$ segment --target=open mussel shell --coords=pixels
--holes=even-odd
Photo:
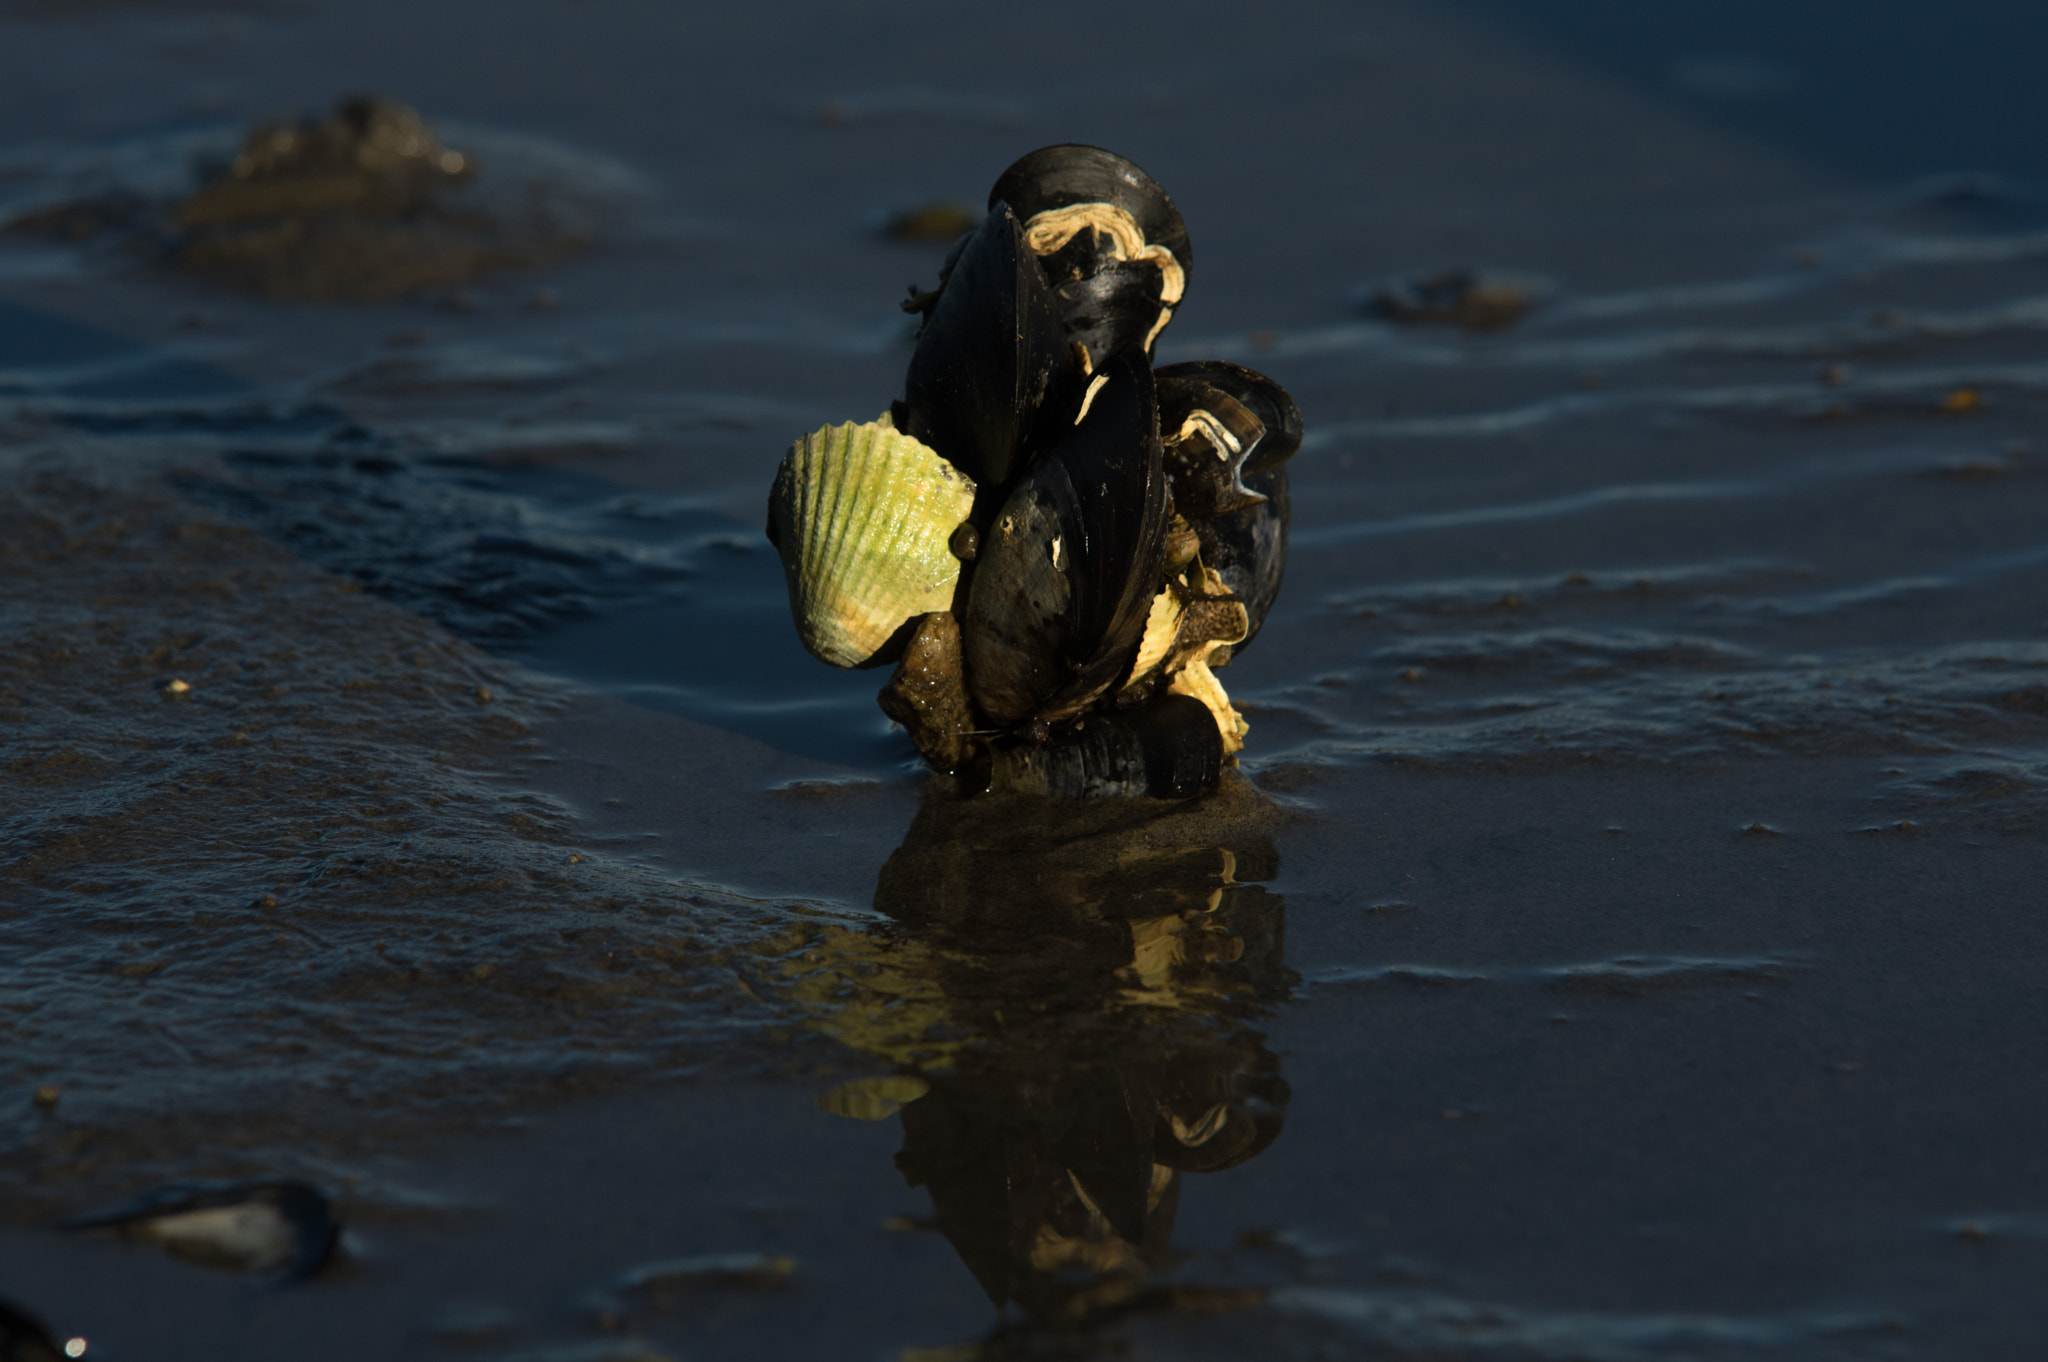
[[[952,261],[943,286],[926,319],[908,368],[901,425],[905,432],[928,445],[996,499],[1022,465],[1024,450],[1047,423],[1069,422],[1080,395],[1080,366],[1068,341],[1057,302],[1034,255],[1025,244],[1023,226],[1009,209],[997,204]]]
[[[976,485],[926,445],[882,424],[827,426],[795,442],[783,460],[770,495],[768,532],[784,563],[792,610],[802,642],[816,657],[838,667],[858,667],[892,660],[900,653],[913,620],[951,607],[961,567],[950,541],[973,507]]]
[[[1246,475],[1274,467],[1291,458],[1300,448],[1304,433],[1301,413],[1286,390],[1278,383],[1255,370],[1225,361],[1194,361],[1159,367],[1156,371],[1162,412],[1171,404],[1185,400],[1187,406],[1199,405],[1196,398],[1181,399],[1181,394],[1206,389],[1226,394],[1258,420],[1264,432],[1256,447],[1246,451],[1240,470]],[[1162,429],[1170,423],[1162,415]]]
[[[1202,561],[1219,572],[1225,585],[1245,603],[1250,628],[1232,651],[1241,652],[1255,637],[1279,592],[1284,574],[1290,504],[1285,464],[1301,446],[1304,425],[1298,408],[1282,386],[1257,371],[1223,361],[1200,361],[1160,367],[1156,375],[1175,510],[1191,520],[1200,542]]]
[[[1206,518],[1245,508],[1262,498],[1242,482],[1243,466],[1265,443],[1265,427],[1254,413],[1224,390],[1198,380],[1165,378],[1158,379],[1162,448],[1176,512],[1186,518]]]
[[[1140,357],[1128,356],[1094,377],[1077,424],[1046,450],[1001,506],[981,543],[961,625],[969,691],[980,710],[998,723],[1055,722],[1083,711],[1126,671],[1142,636],[1161,577],[1167,505],[1151,370]]]
[[[1224,585],[1244,603],[1248,624],[1245,636],[1233,646],[1232,655],[1242,652],[1255,638],[1280,590],[1285,569],[1290,503],[1287,469],[1281,465],[1243,477],[1243,485],[1262,499],[1242,509],[1195,522],[1204,563],[1216,569]]]
[[[112,1229],[132,1238],[152,1240],[175,1256],[216,1269],[295,1280],[317,1273],[333,1255],[340,1227],[326,1196],[308,1184],[293,1180],[207,1184],[181,1184],[159,1189],[122,1205],[59,1222],[62,1230]]]
[[[1078,729],[1063,732],[1042,745],[1020,740],[998,746],[992,755],[991,787],[999,791],[1062,798],[1145,797],[1174,800],[1191,798],[1214,789],[1220,778],[1224,753],[1222,738],[1209,709],[1198,700],[1182,695],[1165,695],[1136,708],[1091,715]]]
[[[1182,298],[1192,266],[1191,246],[1180,212],[1163,189],[1132,162],[1099,147],[1065,143],[1031,152],[1007,169],[991,191],[990,204],[1005,203],[1025,225],[1027,243],[1040,258],[1058,301],[1069,339],[1083,346],[1095,368],[1133,345],[1147,354]]]

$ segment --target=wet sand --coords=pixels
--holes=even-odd
[[[1417,1356],[1582,1358],[2023,1356],[2048,1332],[2039,898],[2048,792],[2044,504],[2048,220],[2022,183],[1891,183],[1759,120],[1720,120],[1470,15],[1380,5],[1156,22],[1096,13],[1080,50],[1046,26],[927,13],[813,15],[796,45],[771,11],[11,7],[0,62],[0,213],[106,191],[239,123],[384,91],[603,198],[609,215],[578,255],[397,301],[326,305],[258,298],[163,267],[133,235],[0,237],[0,487],[8,529],[0,821],[8,1027],[0,1292],[111,1357]],[[881,236],[890,212],[980,190],[1019,151],[1073,137],[1126,151],[1175,193],[1200,259],[1161,358],[1234,358],[1285,382],[1306,413],[1287,588],[1255,646],[1223,676],[1253,726],[1240,780],[1197,808],[1055,811],[952,800],[872,706],[877,674],[827,674],[793,640],[759,505],[789,437],[880,409],[899,389],[909,334],[894,302],[944,251]],[[174,1177],[305,1176],[333,1191],[350,1228],[346,1263],[307,1285],[270,1289],[47,1223]],[[1455,266],[1535,280],[1528,315],[1494,332],[1394,323],[1368,304],[1388,275]],[[634,1268],[712,1254],[790,1254],[780,1287],[691,1275],[635,1289]]]

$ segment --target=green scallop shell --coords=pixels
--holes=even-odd
[[[827,426],[796,441],[782,461],[770,496],[770,521],[785,568],[793,615],[805,647],[821,660],[842,668],[888,659],[880,655],[906,622],[929,612],[951,609],[960,566],[948,543],[973,506],[975,484],[928,447],[884,422]]]

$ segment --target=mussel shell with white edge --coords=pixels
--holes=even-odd
[[[928,445],[980,487],[988,500],[998,499],[1021,466],[1025,448],[1071,417],[1081,395],[1081,372],[1044,273],[1025,242],[1023,226],[1009,209],[997,204],[951,262],[944,284],[923,326],[907,372],[902,424],[903,431]]]
[[[991,191],[990,204],[1005,203],[1024,224],[1027,243],[1040,258],[1059,303],[1069,339],[1083,346],[1095,369],[1130,346],[1147,353],[1182,299],[1192,267],[1192,248],[1180,212],[1161,186],[1131,161],[1098,147],[1064,143],[1031,152],[1007,169]]]
[[[1243,478],[1244,486],[1262,499],[1243,509],[1193,523],[1201,543],[1202,562],[1216,569],[1224,585],[1244,603],[1248,623],[1245,635],[1232,647],[1232,655],[1241,654],[1255,638],[1280,591],[1285,568],[1290,504],[1287,470],[1283,464]]]
[[[1218,571],[1225,585],[1245,603],[1250,628],[1232,651],[1241,653],[1255,637],[1280,590],[1285,567],[1290,500],[1285,462],[1299,449],[1304,432],[1300,411],[1282,386],[1257,371],[1223,361],[1201,361],[1160,367],[1157,378],[1176,511],[1190,519],[1199,537],[1203,562]],[[1259,434],[1250,438],[1241,421],[1246,414],[1255,419]],[[1232,453],[1225,432],[1241,446]],[[1201,461],[1205,450],[1214,462]]]
[[[1264,444],[1265,426],[1250,410],[1225,391],[1197,380],[1158,378],[1162,447],[1176,513],[1186,518],[1206,518],[1242,509],[1262,499],[1242,481],[1243,464]]]
[[[64,1230],[115,1229],[131,1237],[153,1240],[173,1255],[217,1269],[297,1279],[312,1275],[329,1261],[339,1237],[339,1224],[325,1195],[307,1183],[290,1180],[216,1184],[181,1184],[163,1188],[108,1210],[74,1217],[58,1224]]]
[[[1139,356],[1125,356],[1094,377],[1081,415],[1066,436],[1044,452],[1002,505],[981,543],[961,625],[969,691],[980,710],[997,723],[1054,722],[1076,715],[1109,688],[1128,667],[1142,636],[1151,602],[1160,587],[1168,507],[1151,370]]]
[[[769,534],[784,563],[792,610],[802,642],[813,655],[836,667],[860,667],[895,660],[918,617],[951,608],[961,565],[950,546],[952,534],[968,517],[976,492],[975,484],[926,445],[879,422],[825,427],[796,441],[783,460],[769,498]]]
[[[1301,413],[1284,387],[1256,370],[1225,361],[1205,360],[1161,366],[1156,370],[1162,410],[1168,406],[1176,389],[1184,385],[1201,385],[1229,395],[1259,421],[1264,433],[1255,448],[1246,450],[1240,470],[1247,475],[1277,466],[1291,458],[1301,447],[1304,431]]]

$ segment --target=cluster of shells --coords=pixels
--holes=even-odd
[[[1285,462],[1301,444],[1301,416],[1283,389],[1260,373],[1222,361],[1153,366],[1152,348],[1184,296],[1193,260],[1182,217],[1165,191],[1130,161],[1095,147],[1061,144],[1023,156],[995,182],[985,220],[953,248],[934,291],[914,293],[905,308],[924,314],[902,397],[877,421],[826,427],[796,441],[781,463],[770,498],[768,532],[784,561],[797,628],[808,650],[836,667],[896,666],[878,700],[936,770],[962,774],[972,786],[1064,795],[1192,796],[1213,787],[1248,731],[1215,673],[1253,640],[1278,591],[1284,565],[1288,504]]]

